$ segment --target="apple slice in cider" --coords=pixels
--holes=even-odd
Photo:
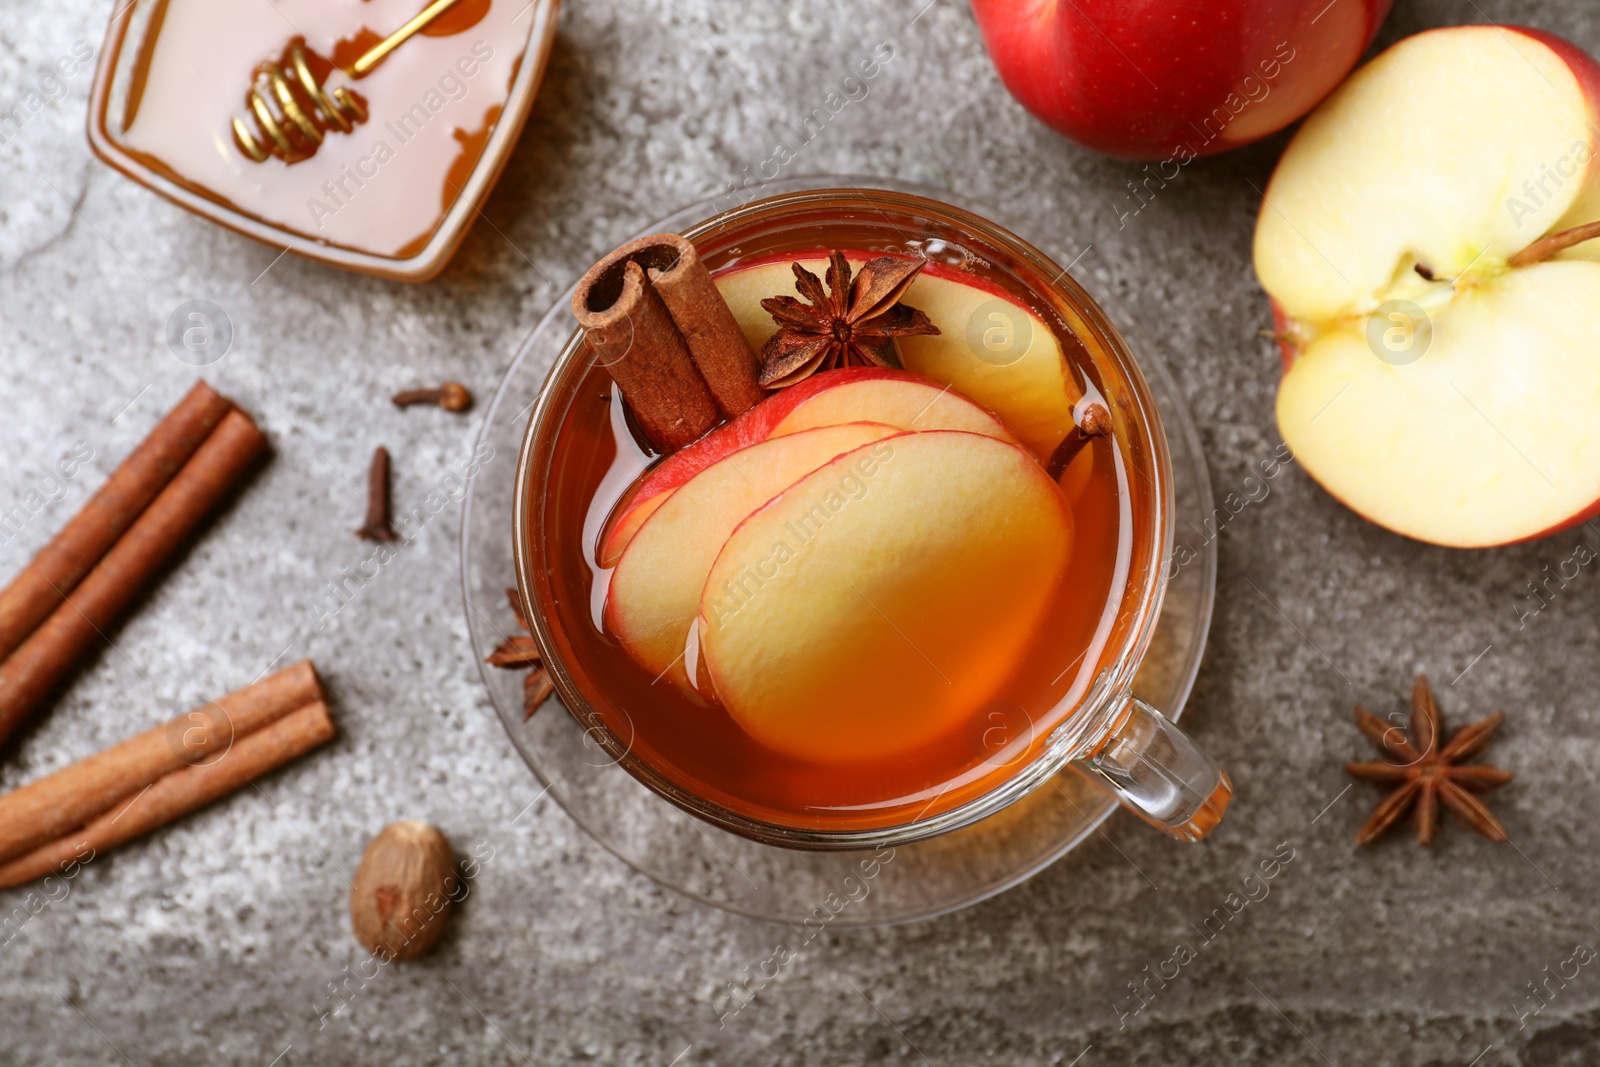
[[[811,429],[748,446],[713,463],[674,490],[642,523],[626,547],[612,575],[605,606],[605,624],[637,661],[652,673],[670,673],[675,681],[687,685],[690,680],[684,665],[686,644],[709,570],[725,540],[742,519],[794,483],[838,455],[901,432],[882,423],[856,422]]]
[[[969,273],[930,260],[905,293],[902,302],[924,312],[940,334],[899,338],[896,343],[905,370],[953,389],[992,413],[1041,460],[1046,460],[1073,426],[1073,408],[1083,391],[1052,328],[1013,295]],[[761,299],[794,292],[793,262],[819,275],[826,270],[826,252],[816,251],[740,264],[717,275],[715,280],[753,350],[758,352],[777,328],[771,315],[761,307]],[[878,254],[855,250],[844,253],[854,269]]]
[[[773,428],[769,436],[776,437],[812,428],[869,419],[913,431],[936,430],[963,430],[1010,442],[1015,440],[1000,419],[951,389],[901,371],[879,368],[847,368],[850,377],[831,388],[821,390],[797,403]]]
[[[599,555],[600,566],[613,566],[647,518],[665,502],[671,492],[719,460],[768,438],[815,427],[861,421],[877,422],[905,430],[960,429],[1012,440],[1005,427],[991,414],[951,390],[900,370],[851,367],[817,374],[796,385],[778,391],[753,408],[666,459],[646,474],[602,533]]]
[[[802,478],[736,527],[711,566],[698,607],[703,664],[724,707],[761,744],[801,759],[832,762],[894,757],[956,729],[972,709],[995,697],[1033,641],[1069,558],[1075,526],[1060,490],[1025,449],[990,437],[961,431],[931,431],[890,437],[839,456]]]

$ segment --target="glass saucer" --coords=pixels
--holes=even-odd
[[[497,670],[482,663],[495,645],[518,630],[504,591],[514,584],[511,514],[516,457],[531,408],[557,355],[573,332],[568,288],[520,347],[487,409],[477,448],[486,459],[468,486],[462,526],[462,587],[473,652],[497,713],[514,745],[552,798],[601,845],[641,873],[688,897],[757,919],[801,925],[814,933],[822,926],[855,927],[907,922],[935,916],[981,901],[1027,879],[1077,846],[1118,808],[1116,802],[1070,768],[1009,808],[973,825],[943,836],[878,852],[804,852],[759,844],[695,819],[654,794],[618,766],[552,698],[541,711],[524,721],[521,672]],[[1212,539],[1176,569],[1167,591],[1154,641],[1135,683],[1136,694],[1176,718],[1182,713],[1201,660],[1212,612],[1217,550]],[[1184,401],[1149,340],[1116,304],[1094,294],[1136,353],[1162,416],[1173,465],[1174,529],[1182,529],[1212,513],[1211,487],[1197,435]],[[898,189],[946,201],[994,220],[994,213],[941,191],[886,179],[827,176],[768,183],[760,195],[851,185]],[[676,232],[729,206],[724,196],[689,206],[639,233]]]

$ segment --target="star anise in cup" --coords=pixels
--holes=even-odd
[[[524,634],[511,636],[499,644],[485,661],[495,667],[511,670],[532,668],[524,678],[524,701],[525,721],[532,716],[552,693],[555,687],[543,667],[539,650],[531,635],[531,630],[523,613],[517,591],[513,588],[506,588],[508,600],[517,622]]]
[[[1461,822],[1494,841],[1508,840],[1504,828],[1477,796],[1512,779],[1513,773],[1486,765],[1464,763],[1483,750],[1505,718],[1503,710],[1458,730],[1446,740],[1444,722],[1426,677],[1418,674],[1413,690],[1409,732],[1379,718],[1357,704],[1354,711],[1358,727],[1382,753],[1399,762],[1376,761],[1347,764],[1348,772],[1358,778],[1393,788],[1355,839],[1359,845],[1374,842],[1414,806],[1418,841],[1424,845],[1432,844],[1438,828],[1440,804]]]
[[[772,315],[779,328],[763,347],[758,382],[763,388],[776,389],[796,384],[817,371],[847,366],[899,367],[893,338],[940,333],[923,312],[898,303],[926,262],[920,258],[881,256],[864,263],[854,277],[845,256],[837,250],[830,253],[825,290],[822,280],[798,263],[793,263],[797,291],[807,302],[783,295],[762,299],[761,306]]]

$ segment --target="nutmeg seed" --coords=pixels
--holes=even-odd
[[[455,853],[442,833],[433,826],[414,821],[400,821],[386,827],[369,843],[353,880],[350,903],[353,928],[357,940],[374,955],[387,961],[415,959],[432,947],[442,933],[461,888]]]

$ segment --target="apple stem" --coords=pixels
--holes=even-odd
[[[1512,256],[1508,261],[1510,267],[1521,267],[1541,262],[1570,247],[1600,237],[1600,220],[1582,225],[1542,238]]]

